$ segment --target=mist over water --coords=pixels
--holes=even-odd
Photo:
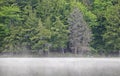
[[[120,59],[118,58],[0,58],[0,76],[120,76]]]

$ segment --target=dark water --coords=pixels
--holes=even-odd
[[[103,58],[0,58],[0,76],[120,76],[120,59],[118,58],[109,58],[111,59]]]

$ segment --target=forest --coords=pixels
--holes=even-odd
[[[17,54],[33,54],[46,55],[50,53],[59,53],[63,54],[67,53],[74,54],[78,54],[109,55],[119,55],[120,53],[120,0],[0,0],[0,54],[8,53]]]

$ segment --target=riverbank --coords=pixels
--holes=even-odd
[[[103,55],[95,54],[97,55],[91,54],[87,55],[83,54],[84,55],[79,54],[65,53],[64,54],[60,53],[51,53],[47,54],[0,54],[1,59],[2,58],[7,57],[5,58],[10,57],[14,57],[12,58],[17,57],[30,57],[30,58],[35,57],[39,57],[43,58],[41,57],[49,58],[47,57],[54,58],[59,57],[60,58],[64,58],[68,57],[73,58],[71,57],[79,58],[83,58],[81,57],[88,58],[114,58],[118,57],[119,59],[120,56],[116,55],[109,55],[105,56],[107,55]]]

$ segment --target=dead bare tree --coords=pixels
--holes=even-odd
[[[77,8],[75,8],[72,13],[71,12],[69,19],[68,17],[68,22],[70,26],[69,27],[70,34],[69,35],[69,47],[72,51],[73,53],[77,54],[78,53],[82,54],[85,53],[90,50],[89,45],[90,40],[91,42],[91,32],[88,26],[87,25],[87,24],[83,18],[83,16],[79,9]]]

